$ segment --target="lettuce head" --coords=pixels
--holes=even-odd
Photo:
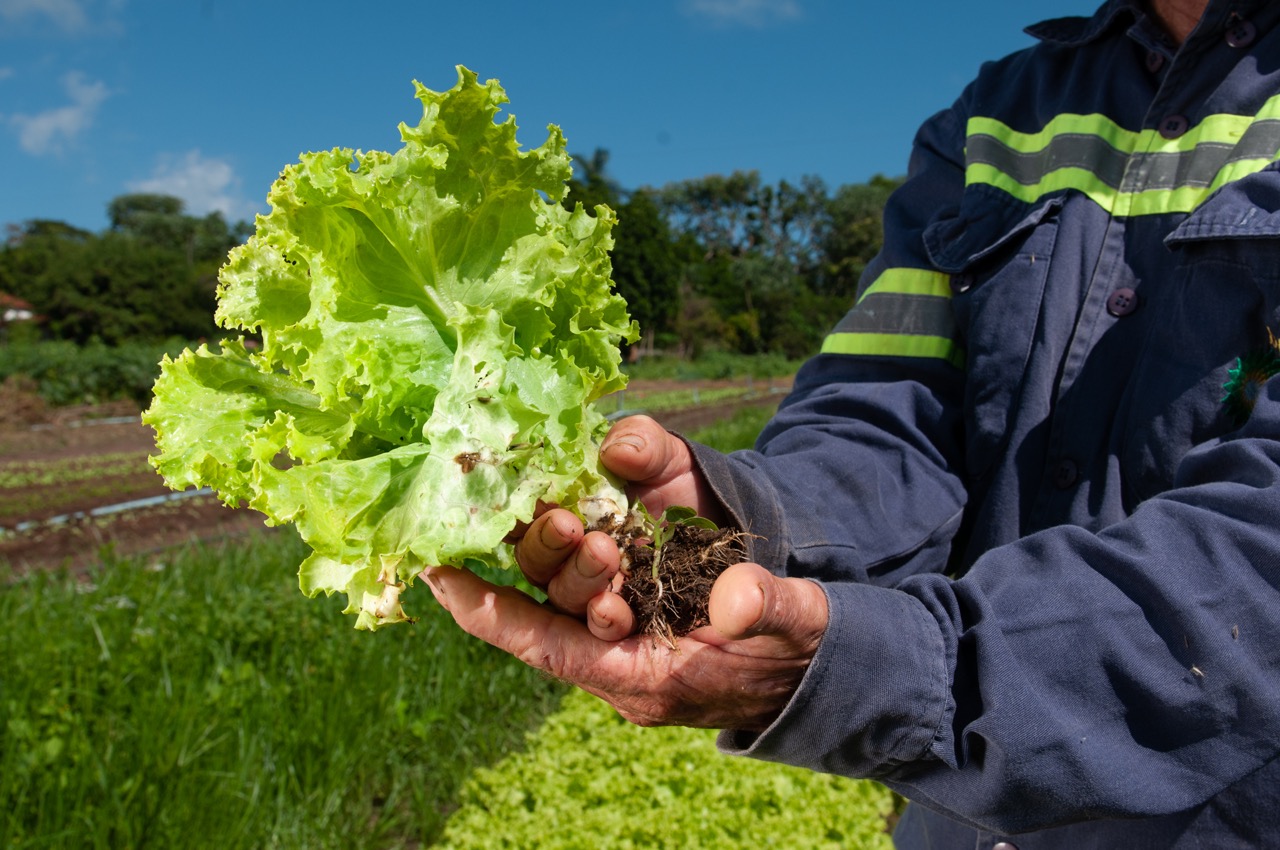
[[[625,510],[625,497],[599,464],[598,445],[608,424],[591,402],[624,386],[618,343],[637,336],[623,300],[613,291],[609,253],[615,216],[607,207],[567,210],[561,204],[572,169],[563,136],[553,124],[540,148],[521,151],[513,117],[495,121],[506,96],[500,85],[459,66],[457,85],[441,94],[414,83],[424,111],[417,127],[399,126],[403,145],[396,153],[339,149],[305,154],[278,177],[249,242],[232,251],[219,276],[217,322],[240,335],[165,359],[144,421],[156,431],[154,466],[174,489],[211,486],[226,504],[257,509],[273,524],[294,523],[312,552],[299,569],[304,593],[346,593],[358,627],[370,628],[406,619],[397,597],[423,566],[436,564],[512,566],[510,547],[502,542],[518,522],[530,521],[538,501]]]

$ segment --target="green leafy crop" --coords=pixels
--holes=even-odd
[[[480,85],[475,74],[460,66],[456,87],[440,94],[415,83],[424,114],[417,127],[400,126],[403,147],[394,153],[340,149],[307,154],[284,171],[269,193],[270,213],[258,218],[255,236],[231,254],[220,274],[218,323],[261,339],[229,339],[215,352],[204,346],[165,360],[145,422],[155,429],[158,453],[151,461],[171,487],[211,486],[228,505],[248,504],[275,524],[294,523],[313,552],[299,568],[304,593],[345,591],[359,628],[371,628],[405,619],[398,593],[427,564],[511,565],[503,540],[518,522],[531,520],[537,501],[623,512],[626,499],[598,462],[598,444],[608,424],[590,403],[624,385],[618,343],[637,334],[610,280],[613,211],[561,207],[571,168],[563,136],[554,125],[540,148],[520,151],[514,118],[494,121],[507,96],[495,80]]]

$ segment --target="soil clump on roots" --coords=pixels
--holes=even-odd
[[[677,639],[709,623],[708,606],[710,591],[717,577],[728,567],[744,560],[746,555],[745,535],[733,530],[713,529],[677,524],[660,550],[657,574],[653,569],[655,550],[647,541],[632,542],[625,545],[623,562],[627,565],[620,593],[636,615],[638,631],[675,649]]]

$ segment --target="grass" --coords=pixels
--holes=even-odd
[[[492,767],[480,769],[465,785],[459,811],[452,817],[440,846],[453,850],[497,850],[501,848],[538,848],[542,850],[596,850],[600,848],[719,850],[753,847],[860,850],[888,850],[891,844],[886,828],[896,804],[892,793],[875,783],[849,780],[769,763],[720,755],[711,731],[676,728],[643,729],[626,723],[603,702],[582,692],[573,692],[529,741],[528,748]]]
[[[741,409],[734,416],[688,434],[689,439],[709,446],[723,452],[728,452],[752,448],[757,437],[774,412],[774,408],[768,407]]]
[[[527,747],[493,766],[480,768],[463,786],[459,810],[451,817],[440,845],[449,850],[494,850],[517,847],[544,850],[594,850],[598,848],[688,848],[692,850],[732,850],[743,847],[840,848],[844,850],[886,850],[892,845],[887,829],[899,812],[902,801],[878,783],[845,779],[754,760],[725,757],[716,750],[713,732],[678,728],[643,729],[628,724],[599,699],[575,690],[529,739]],[[770,415],[770,409],[744,409],[732,418],[691,434],[691,438],[725,452],[750,447]]]
[[[305,599],[292,575],[304,549],[291,532],[278,531],[235,544],[170,551],[163,563],[109,557],[90,574],[40,573],[20,577],[0,575],[0,815],[0,848],[41,848],[418,848],[440,842],[449,847],[884,847],[883,818],[893,804],[883,788],[719,755],[708,732],[630,728],[595,699],[572,692],[460,632],[417,587],[405,596],[423,617],[415,626],[355,633],[339,599]],[[691,436],[724,451],[748,447],[768,417],[767,410],[750,410]]]
[[[417,847],[434,839],[452,808],[461,782],[476,765],[496,761],[555,705],[564,689],[459,631],[415,588],[425,616],[417,625],[371,634],[353,631],[338,599],[306,600],[291,573],[304,552],[291,533],[274,533],[241,545],[176,552],[163,565],[111,560],[85,578],[56,572],[4,579],[0,610],[6,627],[0,635],[0,847],[365,848]]]

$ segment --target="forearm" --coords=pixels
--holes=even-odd
[[[729,751],[847,775],[874,777],[987,830],[1018,831],[1089,819],[1155,815],[1193,808],[1280,754],[1280,686],[1273,675],[1280,658],[1280,592],[1270,566],[1280,562],[1280,539],[1272,519],[1280,513],[1280,442],[1261,436],[1267,429],[1280,434],[1280,424],[1258,421],[1252,435],[1197,450],[1185,459],[1175,488],[1143,505],[1131,518],[1096,533],[1065,525],[992,550],[959,581],[920,575],[892,589],[852,584],[827,585],[831,623],[805,680],[776,724],[759,737],[725,734],[721,744]]]
[[[816,357],[798,376],[795,390],[762,435],[756,450],[725,455],[694,445],[695,460],[734,523],[752,534],[749,558],[778,573],[837,581],[850,580],[890,584],[912,574],[944,570],[966,498],[953,458],[959,453],[958,403],[952,403],[961,375],[949,365],[909,363],[897,360],[870,362],[835,356]]]

